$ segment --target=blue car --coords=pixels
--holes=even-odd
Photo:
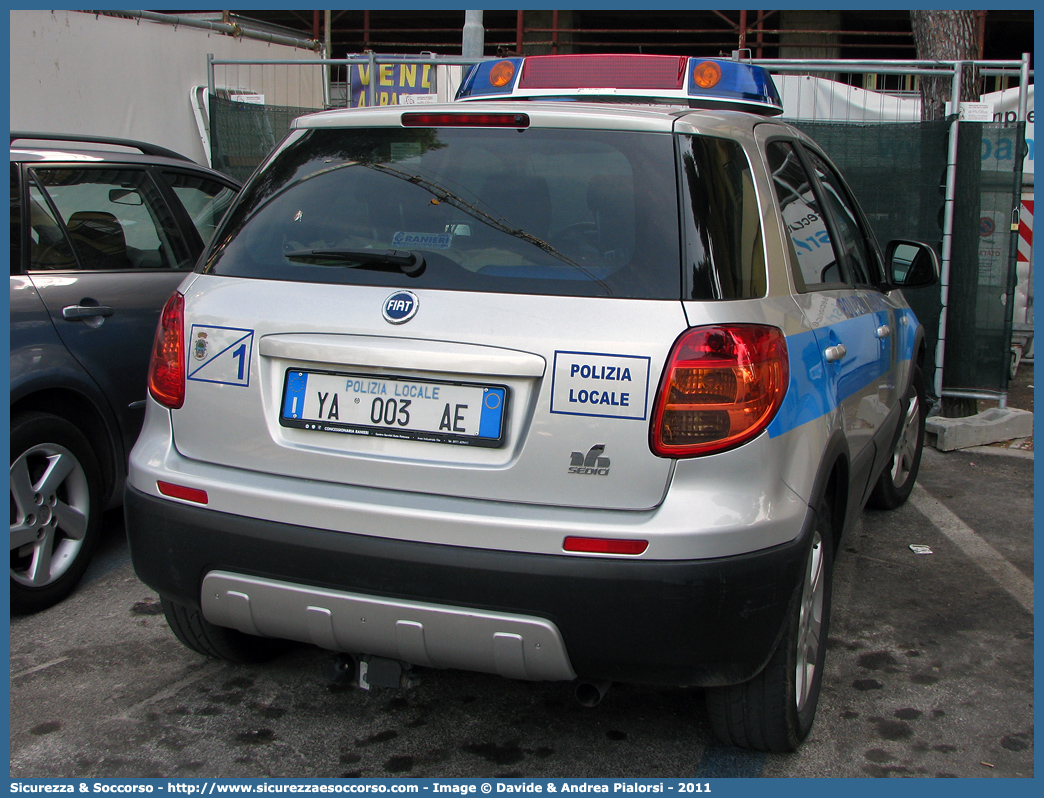
[[[238,183],[164,148],[124,140],[31,133],[11,133],[11,272],[10,295],[11,349],[11,608],[14,613],[34,612],[52,605],[68,595],[82,576],[100,534],[100,513],[122,501],[127,457],[141,427],[144,414],[147,369],[160,309],[194,264],[238,189]]]

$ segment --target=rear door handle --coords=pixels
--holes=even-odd
[[[62,308],[62,316],[65,320],[76,321],[94,317],[111,317],[114,313],[114,308],[107,306],[72,305]]]
[[[828,347],[824,352],[824,355],[827,362],[835,362],[844,358],[847,353],[846,347],[842,344]]]

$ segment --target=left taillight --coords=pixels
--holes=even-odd
[[[738,324],[697,327],[686,331],[677,340],[668,359],[657,397],[650,429],[650,446],[655,454],[666,457],[683,458],[709,454],[733,448],[752,439],[767,427],[782,403],[790,379],[785,337],[779,329],[767,326]]]
[[[151,396],[160,404],[170,409],[177,409],[183,406],[185,396],[184,297],[176,291],[168,300],[161,313],[148,374],[148,385]]]

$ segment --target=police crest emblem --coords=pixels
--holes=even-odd
[[[202,331],[197,334],[197,337],[193,345],[193,356],[198,360],[203,360],[206,358],[208,349],[207,333]]]

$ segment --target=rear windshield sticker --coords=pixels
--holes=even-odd
[[[449,233],[435,233],[407,232],[399,231],[394,234],[391,244],[393,248],[410,249],[414,248],[435,249],[450,249],[452,245],[453,235]]]
[[[650,365],[649,357],[581,352],[555,351],[552,380],[551,413],[640,420],[646,419]]]
[[[188,342],[188,370],[187,379],[197,381],[248,387],[254,331],[247,329],[200,325],[192,325]]]

